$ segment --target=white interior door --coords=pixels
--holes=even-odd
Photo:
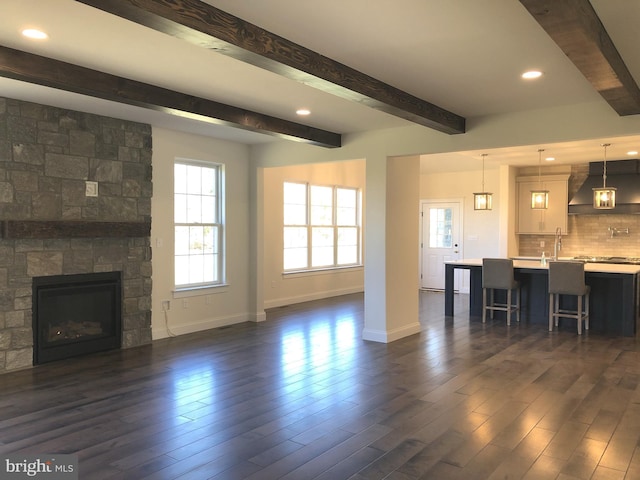
[[[460,242],[461,234],[461,201],[425,201],[421,201],[421,218],[422,222],[421,235],[421,287],[425,289],[444,290],[445,273],[444,268],[444,262],[459,259],[462,250]],[[460,276],[456,275],[453,286],[456,291],[460,291]]]

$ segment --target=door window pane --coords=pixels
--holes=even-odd
[[[452,248],[452,208],[430,208],[429,211],[430,233],[429,244],[430,248]]]

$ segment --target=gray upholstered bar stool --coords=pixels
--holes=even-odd
[[[577,320],[577,330],[578,334],[582,334],[582,322],[584,322],[585,329],[589,330],[589,301],[590,287],[585,282],[584,263],[571,261],[553,261],[549,263],[549,331],[553,331],[554,323],[557,328],[559,317],[569,317]],[[577,297],[577,310],[560,309],[560,295],[569,295]]]
[[[511,325],[511,319],[513,312],[516,312],[516,318],[519,323],[520,319],[520,286],[519,282],[515,280],[514,275],[513,260],[504,258],[484,258],[482,269],[482,287],[483,293],[482,322],[486,323],[486,313],[488,309],[491,313],[490,318],[494,319],[494,311],[506,311],[507,325]],[[506,290],[506,303],[500,303],[496,302],[494,296],[495,290]],[[515,289],[516,295],[516,301],[514,305],[512,302],[512,293]],[[487,302],[487,292],[491,296]]]

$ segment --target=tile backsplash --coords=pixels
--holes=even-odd
[[[562,248],[560,256],[567,257],[586,255],[607,256],[640,257],[640,215],[622,215],[607,214],[603,215],[569,215],[569,233],[562,236]],[[543,250],[548,257],[553,254],[554,242],[554,237],[549,235],[520,235],[519,254],[523,256],[540,256]],[[612,236],[611,228],[623,230],[628,229],[628,233],[616,233]],[[541,248],[541,242],[544,242],[545,246]]]

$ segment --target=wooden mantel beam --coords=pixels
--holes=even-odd
[[[231,57],[332,94],[385,112],[448,134],[465,133],[465,119],[457,115],[324,56],[198,0],[75,0],[104,11]]]
[[[620,116],[640,114],[640,90],[591,4],[588,0],[520,0],[520,2],[609,104]]]
[[[251,111],[174,91],[37,55],[5,47],[0,46],[0,76],[136,106],[219,125],[224,125],[314,145],[333,148],[341,146],[341,135]]]

